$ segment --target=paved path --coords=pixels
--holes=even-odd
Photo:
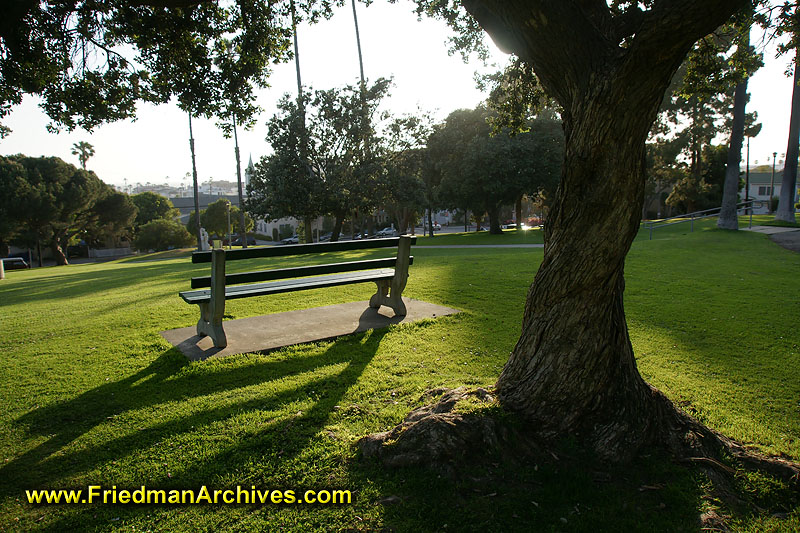
[[[741,228],[742,231],[751,231],[764,234],[771,235],[792,232],[800,232],[800,228],[787,227],[775,226],[754,226],[751,228]]]
[[[488,244],[486,245],[416,245],[414,249],[459,249],[477,248],[475,249],[484,248],[543,248],[544,244]]]
[[[751,231],[768,235],[771,240],[782,247],[795,252],[800,253],[800,228],[796,228],[775,226],[754,226],[750,229],[744,229]]]

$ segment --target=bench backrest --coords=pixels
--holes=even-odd
[[[413,256],[409,255],[410,246],[416,242],[416,237],[404,236],[395,238],[327,243],[320,243],[251,248],[230,251],[216,250],[204,252],[193,252],[192,263],[211,262],[215,252],[222,263],[220,270],[224,271],[224,262],[228,261],[264,257],[276,257],[340,251],[398,247],[398,257],[391,258],[355,261],[346,261],[335,263],[230,274],[226,273],[223,285],[229,285],[335,273],[380,268],[401,267],[407,271],[407,266],[413,264]],[[216,269],[212,268],[212,276],[191,277],[191,289],[212,287],[212,277]]]
[[[265,257],[277,257],[309,254],[368,249],[398,247],[401,238],[411,239],[410,244],[415,244],[416,237],[403,236],[399,237],[380,239],[370,239],[351,241],[272,246],[250,248],[226,251],[226,261]],[[192,254],[192,263],[211,263],[212,251],[199,251]]]

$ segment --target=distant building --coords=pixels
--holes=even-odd
[[[136,185],[130,188],[130,195],[139,194],[145,192],[151,192],[169,198],[175,196],[182,196],[182,191],[180,187],[171,186],[167,184],[154,184],[148,183],[144,184],[138,183]]]
[[[180,212],[180,218],[181,223],[186,224],[190,215],[194,210],[194,199],[192,195],[187,197],[173,197],[169,198],[173,204]],[[198,199],[200,210],[205,210],[212,203],[220,199],[227,199],[234,206],[239,206],[239,199],[238,194],[222,195],[211,195],[200,193]]]
[[[773,181],[771,172],[750,172],[749,177],[749,192],[743,188],[740,192],[741,201],[744,201],[748,196],[750,200],[755,200],[754,214],[764,214],[769,212],[769,200],[771,196],[780,198],[783,178],[783,170],[775,172],[774,181],[774,191],[771,190]],[[793,202],[797,204],[799,193],[796,189]]]

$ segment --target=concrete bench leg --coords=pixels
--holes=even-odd
[[[371,298],[369,302],[369,306],[376,309],[383,305],[388,296],[390,287],[390,282],[387,280],[381,280],[375,282],[377,286],[377,291]]]
[[[207,335],[211,337],[214,342],[214,346],[218,348],[225,348],[228,344],[222,323],[225,307],[225,253],[223,249],[216,249],[212,251],[211,288],[210,302],[200,304],[201,317],[197,325],[197,335],[202,336]]]
[[[223,348],[227,346],[227,339],[222,324],[221,318],[215,321],[210,309],[210,303],[200,304],[201,317],[197,324],[196,330],[198,336],[210,336],[214,342],[214,346],[218,348]]]
[[[410,239],[407,235],[400,238],[394,277],[390,280],[375,281],[378,287],[376,294],[371,297],[369,304],[371,308],[378,308],[382,305],[386,305],[394,310],[395,316],[404,316],[408,313],[402,298],[402,293],[407,283],[410,252]]]

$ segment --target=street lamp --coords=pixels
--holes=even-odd
[[[745,204],[747,207],[749,200],[749,174],[750,158],[749,160],[750,154],[750,138],[748,135],[747,139],[746,162],[746,174],[745,195],[746,193],[745,200]],[[748,208],[748,213],[750,212]]]
[[[773,213],[772,206],[772,198],[774,194],[774,186],[775,168],[776,162],[777,152],[773,152],[773,163],[772,170],[771,183],[769,191],[768,206],[768,211],[771,215]]]

